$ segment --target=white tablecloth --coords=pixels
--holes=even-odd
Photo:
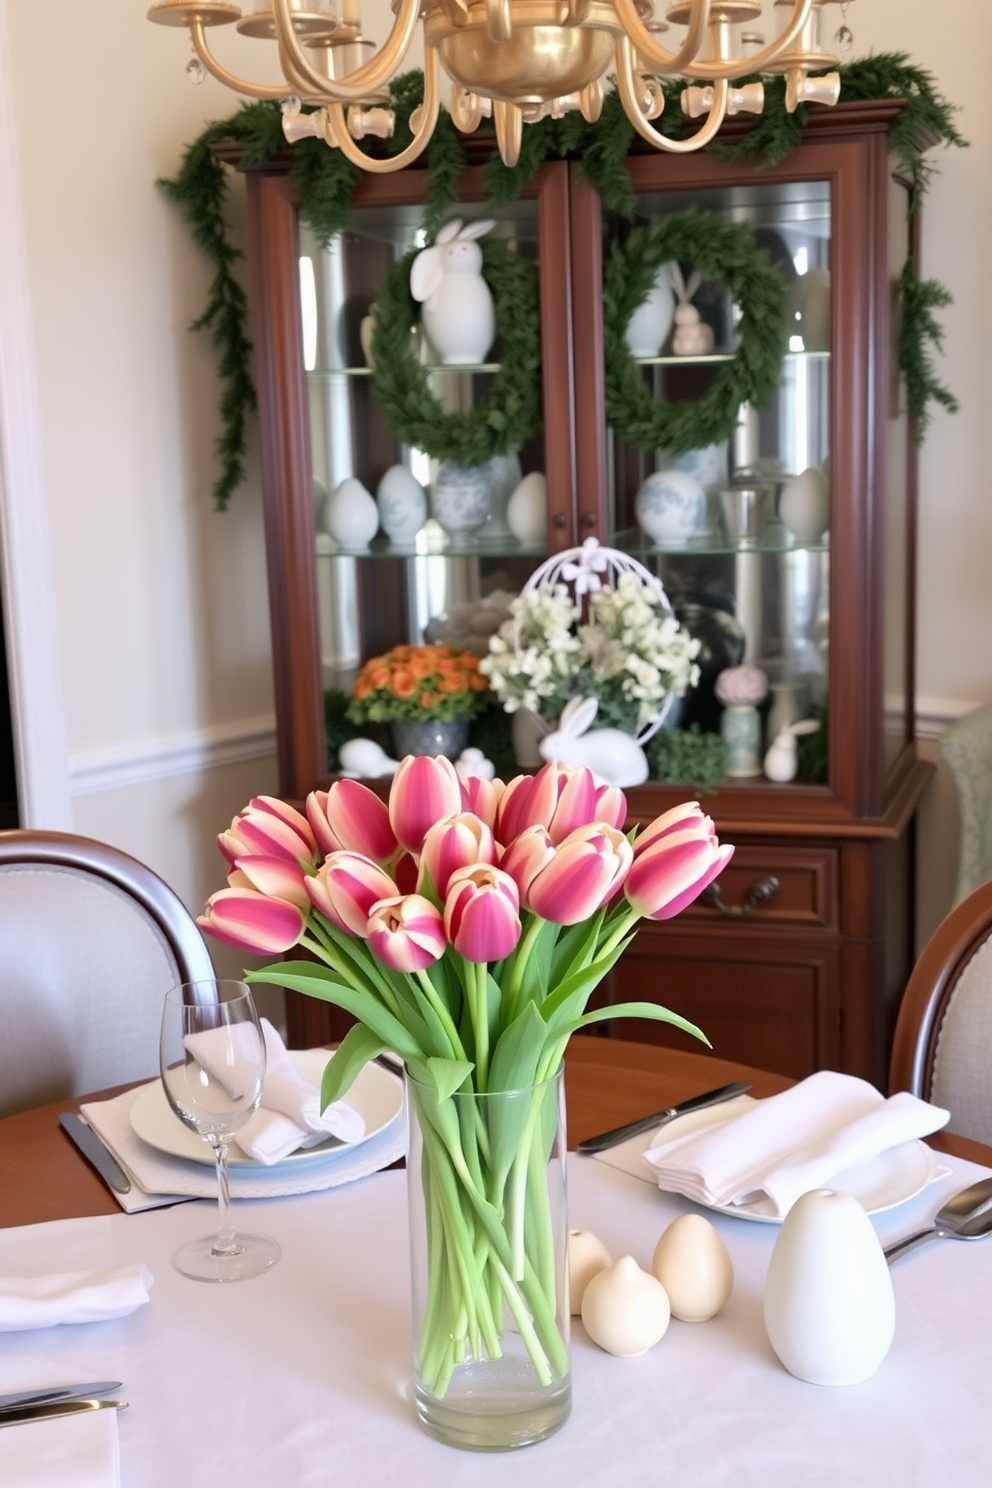
[[[0,1271],[11,1274],[145,1262],[156,1277],[150,1305],[122,1321],[0,1337],[0,1392],[50,1380],[123,1379],[131,1407],[119,1416],[122,1488],[299,1488],[360,1483],[363,1488],[498,1488],[512,1472],[514,1488],[615,1488],[618,1483],[683,1485],[687,1488],[839,1488],[879,1488],[984,1481],[992,1454],[986,1425],[992,1396],[992,1243],[933,1242],[893,1267],[898,1326],[892,1351],[873,1381],[841,1390],[799,1383],[779,1366],[764,1335],[761,1289],[777,1227],[716,1216],[735,1264],[736,1290],[722,1314],[702,1326],[673,1322],[663,1342],[642,1358],[620,1361],[597,1350],[576,1321],[572,1337],[574,1413],[560,1434],[507,1458],[459,1452],[426,1438],[412,1416],[405,1174],[391,1171],[327,1193],[237,1204],[237,1221],[279,1237],[282,1261],[262,1278],[225,1287],[186,1281],[170,1265],[180,1242],[210,1229],[215,1214],[208,1204],[0,1231]],[[629,1251],[646,1266],[661,1228],[692,1205],[601,1163],[572,1156],[569,1171],[571,1224],[595,1230],[615,1255]],[[917,1199],[874,1221],[883,1240],[893,1238],[932,1214],[944,1196],[982,1174],[969,1163],[942,1158],[953,1171]]]

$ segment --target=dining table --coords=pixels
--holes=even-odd
[[[508,1455],[464,1452],[429,1438],[414,1419],[406,1174],[398,1165],[326,1191],[236,1202],[236,1223],[278,1238],[282,1259],[265,1275],[232,1285],[205,1285],[179,1275],[171,1260],[180,1243],[212,1228],[215,1207],[203,1199],[127,1214],[59,1129],[58,1114],[81,1104],[76,1100],[48,1104],[0,1121],[0,1278],[143,1264],[154,1276],[149,1305],[116,1320],[0,1334],[0,1392],[93,1379],[121,1379],[128,1407],[118,1414],[121,1488],[292,1488],[332,1484],[495,1487],[511,1471],[517,1488],[603,1488],[659,1481],[694,1488],[763,1488],[781,1482],[792,1488],[900,1488],[984,1479],[992,1464],[986,1421],[992,1398],[992,1244],[937,1239],[892,1264],[897,1324],[892,1348],[875,1375],[858,1385],[825,1388],[795,1378],[778,1362],[763,1325],[762,1291],[779,1225],[720,1212],[707,1213],[729,1251],[734,1270],[733,1294],[715,1318],[702,1324],[673,1320],[662,1341],[640,1357],[618,1359],[597,1347],[574,1318],[571,1339],[573,1409],[564,1427],[546,1440]],[[704,1054],[604,1037],[576,1036],[565,1057],[568,1144],[732,1081],[746,1080],[759,1100],[791,1086],[790,1078]],[[613,1257],[629,1254],[647,1269],[661,1231],[680,1214],[707,1212],[681,1196],[660,1191],[648,1169],[570,1151],[567,1164],[569,1224],[596,1233]],[[927,1223],[947,1196],[992,1170],[992,1148],[940,1131],[927,1140],[935,1155],[932,1182],[870,1219],[883,1244]]]

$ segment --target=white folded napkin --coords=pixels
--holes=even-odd
[[[834,1175],[877,1156],[898,1144],[933,1133],[947,1122],[950,1114],[903,1091],[887,1099],[863,1079],[822,1070],[775,1097],[754,1103],[729,1122],[715,1109],[713,1125],[666,1141],[664,1129],[643,1156],[663,1190],[680,1193],[704,1205],[727,1207],[742,1204],[770,1217],[783,1217],[798,1197],[811,1189],[828,1186]]]
[[[50,1327],[61,1324],[91,1323],[126,1316],[148,1302],[153,1279],[151,1272],[143,1265],[132,1265],[120,1268],[91,1272],[72,1272],[25,1278],[0,1278],[0,1333]]]
[[[321,1114],[319,1088],[304,1079],[295,1068],[278,1032],[264,1017],[261,1022],[265,1040],[267,1063],[262,1105],[236,1133],[235,1142],[249,1156],[266,1166],[279,1162],[295,1150],[316,1145],[333,1136],[346,1144],[358,1142],[366,1131],[362,1116],[344,1101],[335,1102]]]
[[[21,1424],[0,1431],[0,1481],[4,1488],[119,1488],[120,1472],[117,1410],[107,1409]]]

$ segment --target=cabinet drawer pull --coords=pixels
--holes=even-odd
[[[728,905],[723,902],[719,884],[715,882],[709,885],[703,892],[701,899],[727,917],[740,918],[770,901],[777,893],[780,887],[779,880],[773,876],[767,876],[754,883],[748,892],[744,905]]]

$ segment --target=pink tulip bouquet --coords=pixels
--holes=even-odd
[[[588,1009],[589,996],[629,943],[640,918],[671,919],[718,875],[734,850],[716,840],[712,822],[694,802],[673,808],[639,832],[623,833],[627,804],[620,789],[597,785],[589,771],[552,764],[508,782],[460,778],[445,758],[407,757],[393,778],[388,804],[358,782],[342,780],[308,798],[305,815],[273,797],[256,798],[217,840],[230,865],[228,887],[212,895],[198,923],[214,937],[255,953],[281,953],[299,945],[314,958],[269,966],[256,977],[334,1003],[357,1018],[327,1067],[321,1092],[324,1105],[342,1097],[366,1062],[386,1050],[402,1058],[424,1141],[423,1177],[429,1225],[429,1290],[418,1349],[420,1376],[440,1398],[459,1362],[499,1355],[504,1313],[523,1337],[537,1380],[550,1385],[569,1365],[550,1285],[549,1227],[534,1174],[548,1163],[548,1122],[523,1099],[519,1116],[491,1134],[457,1116],[457,1096],[542,1090],[559,1069],[570,1035],[603,1019],[632,1016],[671,1023],[702,1038],[690,1023],[652,1002]]]

